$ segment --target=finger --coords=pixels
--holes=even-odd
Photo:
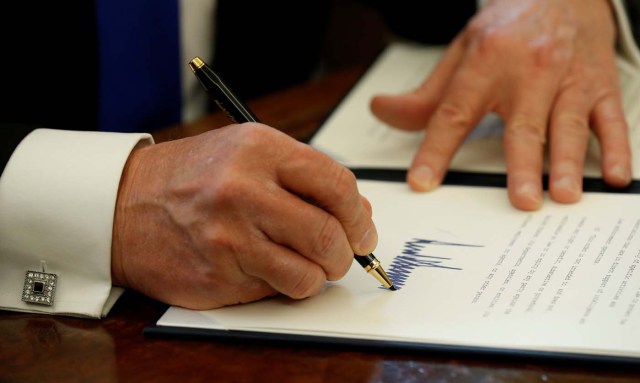
[[[294,299],[302,299],[317,294],[326,282],[327,277],[321,267],[284,246],[268,241],[255,241],[252,245],[253,253],[245,253],[240,262],[243,271],[248,275],[263,280],[275,290]],[[245,298],[254,301],[256,297],[250,296]],[[261,293],[262,289],[256,292]]]
[[[466,64],[460,68],[453,78],[439,104],[425,128],[426,134],[414,158],[408,174],[407,180],[411,188],[418,191],[428,191],[438,186],[442,181],[453,156],[466,137],[488,110],[489,99],[492,92],[492,77],[481,72],[484,70],[472,64]]]
[[[459,38],[452,42],[430,74],[416,89],[400,95],[388,95],[380,94],[373,97],[370,103],[370,109],[376,117],[390,126],[406,130],[420,130],[424,128],[445,89],[459,62],[464,53],[464,49],[461,39]]]
[[[332,215],[326,211],[282,189],[279,189],[262,205],[262,210],[257,218],[257,227],[261,230],[274,242],[285,246],[323,268],[328,280],[336,280],[344,276],[353,262],[353,251],[346,235],[339,221]]]
[[[590,133],[589,126],[589,105],[586,90],[579,86],[574,86],[563,91],[559,96],[553,108],[550,124],[549,140],[550,154],[549,185],[549,192],[552,199],[562,203],[572,203],[577,201],[581,198],[584,161]]]
[[[508,116],[505,123],[504,142],[505,156],[508,178],[507,184],[510,201],[517,208],[528,211],[540,209],[542,202],[542,178],[547,126],[549,122],[551,105],[556,91],[555,82],[550,80],[531,78],[516,89],[522,90],[516,95],[513,105],[513,110]]]
[[[377,233],[371,217],[371,213],[362,202],[360,193],[358,191],[355,176],[351,171],[322,153],[305,144],[300,144],[297,149],[292,151],[289,156],[277,170],[277,175],[284,188],[295,194],[311,199],[318,206],[332,214],[339,221],[345,232],[353,251],[357,254],[368,254],[372,252],[377,244]]]
[[[632,181],[631,151],[628,133],[628,125],[624,114],[618,90],[614,90],[601,99],[594,107],[592,116],[593,120],[593,129],[599,141],[601,149],[602,157],[601,165],[604,179],[609,185],[616,187],[625,187]]]

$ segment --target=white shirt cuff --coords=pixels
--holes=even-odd
[[[0,308],[19,311],[85,316],[98,318],[106,315],[123,291],[111,285],[111,243],[114,212],[121,174],[130,152],[136,147],[153,144],[150,134],[135,134],[37,129],[29,134],[14,151],[0,179]],[[46,261],[46,272],[56,274],[58,278],[53,306],[48,306],[22,302],[22,296],[25,274],[28,270],[41,271],[41,261]]]

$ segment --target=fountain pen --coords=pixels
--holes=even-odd
[[[200,57],[194,57],[188,64],[190,68],[211,100],[235,123],[252,122],[260,122],[255,114],[238,98],[218,75]],[[385,287],[391,290],[396,290],[393,283],[382,267],[378,259],[372,254],[362,256],[354,254],[354,258],[364,269],[367,273],[371,274]]]

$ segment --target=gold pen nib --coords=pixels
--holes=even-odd
[[[373,274],[376,279],[384,286],[389,289],[393,291],[396,290],[395,286],[382,267],[378,264],[376,267],[369,271],[369,272]]]
[[[365,256],[354,255],[356,260],[364,269],[368,273],[374,276],[382,285],[391,290],[396,290],[395,286],[382,267],[378,259],[371,253]]]
[[[198,57],[196,57],[192,59],[188,64],[192,71],[194,72],[198,69],[202,68],[205,64],[203,60]]]

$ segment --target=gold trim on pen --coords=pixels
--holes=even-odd
[[[371,261],[372,262],[363,269],[368,273],[371,274],[384,286],[389,289],[395,289],[395,288],[391,280],[381,266],[379,260],[375,259]]]
[[[205,64],[203,60],[198,57],[196,57],[192,59],[188,64],[191,69],[191,70],[195,72],[198,69],[202,68]]]
[[[371,261],[371,263],[364,268],[365,270],[365,271],[369,272],[373,269],[379,268],[380,264],[379,260],[375,259]]]

